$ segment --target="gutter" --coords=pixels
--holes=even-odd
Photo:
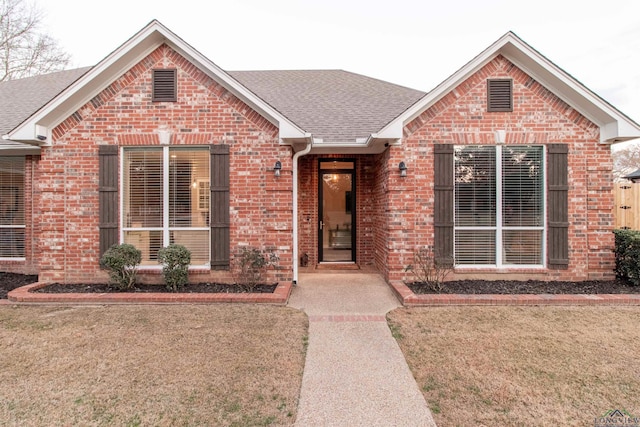
[[[293,243],[293,284],[296,285],[298,280],[298,260],[299,256],[298,237],[298,158],[310,153],[313,143],[312,137],[304,149],[295,153],[293,157],[293,178]]]

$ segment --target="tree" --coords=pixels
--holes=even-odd
[[[27,2],[29,0],[0,0],[0,82],[64,69],[69,64],[70,56],[61,49],[52,37],[41,32],[41,26],[43,14],[35,5]]]
[[[640,145],[636,144],[629,144],[624,147],[612,149],[613,159],[613,174],[615,182],[622,182],[627,181],[621,178],[639,169],[640,169]]]

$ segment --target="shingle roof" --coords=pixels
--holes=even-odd
[[[638,169],[622,178],[632,180],[636,180],[640,179],[640,169]]]
[[[305,131],[328,142],[354,141],[358,138],[365,138],[381,129],[424,95],[423,92],[365,76],[341,70],[299,70],[295,71],[234,71],[229,74]],[[91,68],[87,67],[0,83],[0,135],[8,133]]]
[[[91,68],[89,67],[57,72],[0,83],[0,135],[6,134],[30,116],[83,74]]]
[[[377,132],[426,94],[423,92],[365,76],[341,70],[293,70],[289,71],[233,71],[228,73],[305,131],[328,142],[354,141],[358,138],[366,138],[371,134]]]

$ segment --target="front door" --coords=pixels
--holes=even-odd
[[[355,262],[355,211],[355,178],[354,169],[355,161],[351,159],[321,159],[319,163],[319,226],[318,230],[319,252],[319,262]]]

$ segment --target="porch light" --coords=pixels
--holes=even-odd
[[[274,175],[277,177],[279,177],[281,172],[282,166],[281,162],[280,161],[276,161],[274,168]]]
[[[400,176],[402,177],[406,177],[407,175],[407,167],[404,161],[401,161],[399,164]]]

